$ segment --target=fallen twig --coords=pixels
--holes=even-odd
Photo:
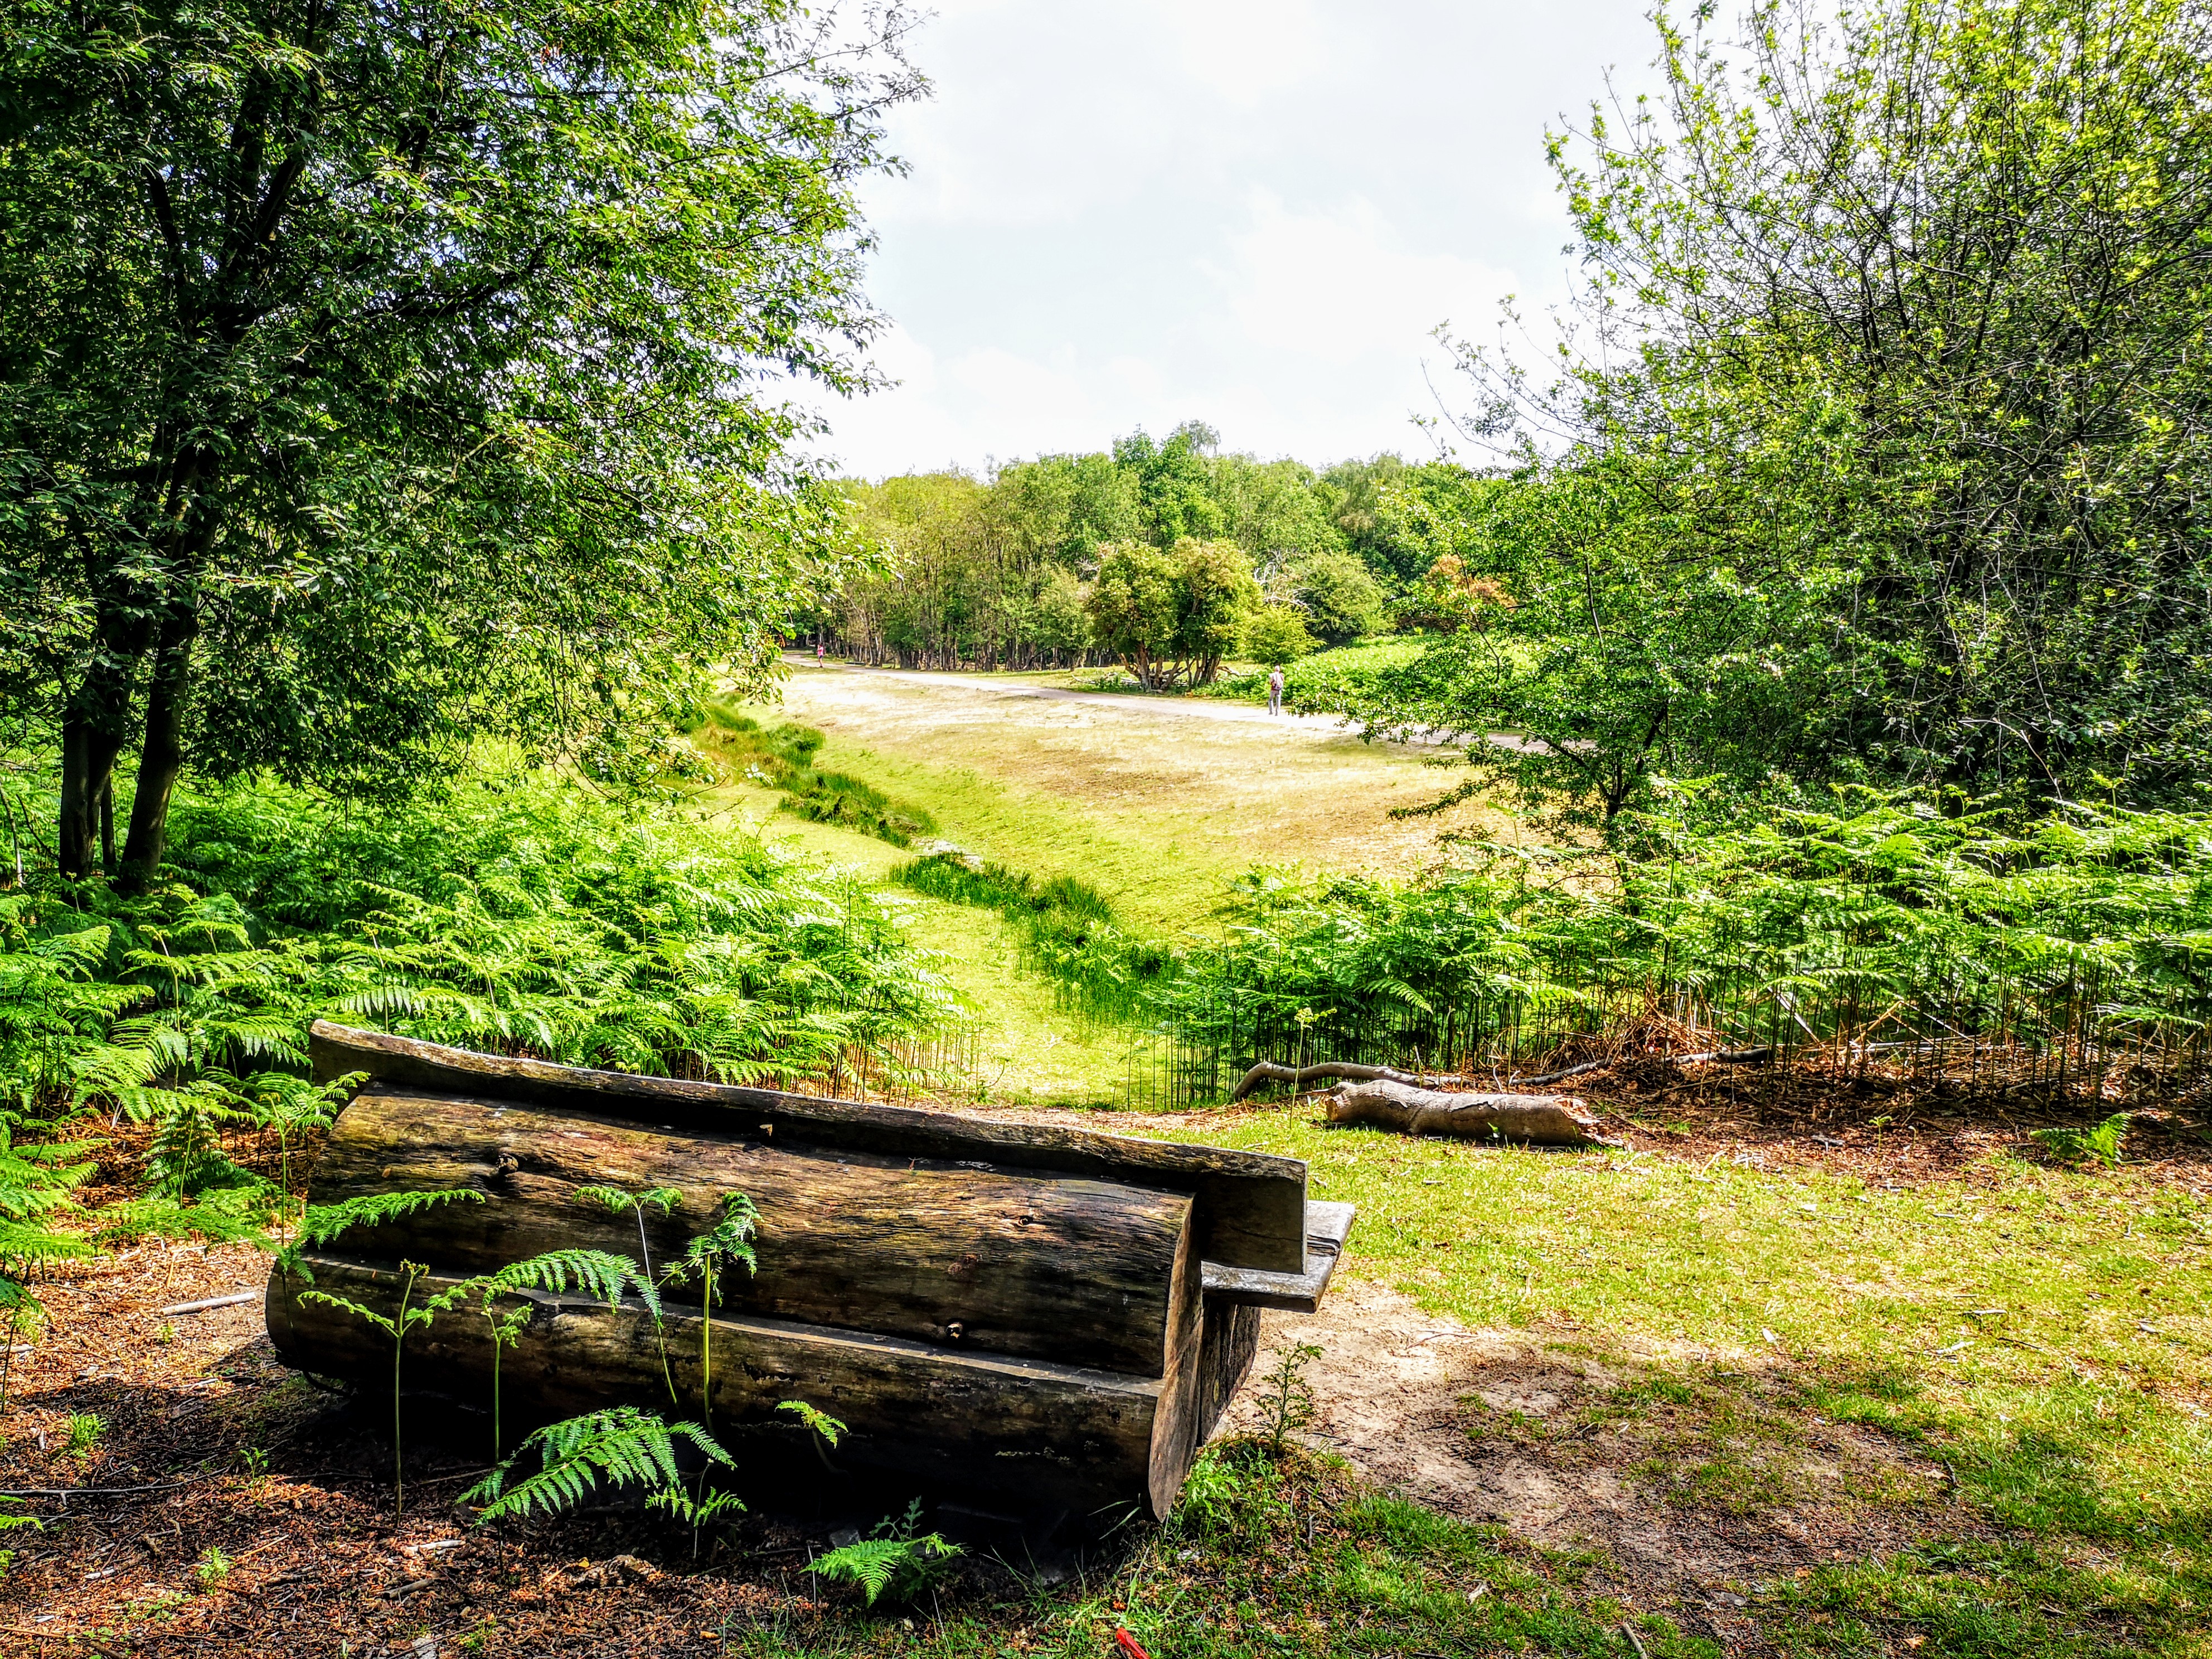
[[[242,1304],[259,1299],[264,1292],[258,1289],[183,1304],[162,1307],[157,1310],[162,1316],[179,1316],[201,1312]]]

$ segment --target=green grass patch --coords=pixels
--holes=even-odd
[[[1809,1652],[1872,1653],[1905,1626],[1938,1650],[1998,1652],[2181,1652],[2212,1588],[2212,1200],[2147,1171],[2059,1170],[1996,1155],[1950,1179],[1899,1188],[1802,1168],[1769,1168],[1748,1152],[1693,1164],[1641,1154],[1496,1150],[1320,1126],[1288,1109],[1209,1124],[1208,1139],[1308,1158],[1315,1195],[1361,1206],[1346,1265],[1475,1326],[1514,1328],[1629,1374],[1618,1390],[1541,1429],[1471,1407],[1472,1429],[1537,1439],[1601,1426],[1624,1437],[1632,1469],[1653,1497],[1725,1512],[1781,1508],[1804,1497],[1796,1448],[1818,1425],[1863,1425],[1949,1472],[1940,1491],[1901,1476],[1887,1489],[1855,1474],[1851,1501],[1927,1505],[1931,1532],[1950,1514],[2012,1540],[2070,1587],[1982,1623],[1969,1583],[1905,1591],[1911,1563],[1866,1563],[1817,1575],[1780,1601]]]
[[[913,861],[896,871],[895,878],[908,888],[945,902],[988,909],[1000,915],[1023,943],[1027,965],[1049,980],[1061,1006],[1091,1019],[1124,1023],[1138,1022],[1146,1012],[1145,989],[1176,968],[1177,956],[1170,947],[1136,939],[1123,931],[1112,905],[1096,888],[1070,875],[1038,878],[999,864],[941,854]]]
[[[936,822],[925,809],[895,800],[866,782],[845,772],[817,769],[812,762],[826,739],[823,732],[794,722],[768,728],[732,705],[719,702],[705,704],[684,735],[746,781],[781,792],[787,810],[811,821],[849,828],[903,848],[936,831]]]

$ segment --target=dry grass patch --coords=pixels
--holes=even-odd
[[[1132,926],[1172,936],[1202,919],[1228,879],[1256,864],[1303,863],[1318,868],[1403,877],[1433,862],[1439,828],[1479,828],[1510,835],[1508,820],[1471,805],[1441,820],[1392,821],[1389,810],[1433,798],[1450,781],[1413,750],[1364,744],[1348,732],[1200,718],[1169,703],[1133,708],[1044,701],[952,684],[927,684],[848,672],[799,670],[787,684],[782,714],[828,732],[822,762],[931,811],[950,839],[986,857],[1043,878],[1073,874],[1107,892]]]

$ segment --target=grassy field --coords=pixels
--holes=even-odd
[[[1172,711],[1046,702],[845,672],[799,670],[788,681],[783,709],[767,714],[820,728],[829,736],[819,763],[926,808],[961,847],[1042,878],[1074,874],[1103,890],[1133,926],[1171,937],[1203,922],[1227,879],[1259,863],[1407,874],[1435,857],[1436,821],[1392,822],[1389,809],[1435,796],[1449,782],[1418,752],[1363,743],[1348,733],[1179,716]],[[1461,828],[1505,823],[1466,807],[1448,823]]]
[[[2212,1653],[2212,1199],[2201,1146],[2078,1170],[2047,1163],[2002,1123],[1917,1118],[1848,1130],[1848,1156],[1759,1131],[1755,1122],[1632,1127],[1626,1149],[1564,1155],[1424,1141],[1318,1123],[1311,1105],[1132,1121],[1143,1130],[1299,1156],[1318,1194],[1359,1205],[1346,1284],[1403,1297],[1455,1355],[1393,1436],[1437,1465],[1520,1469],[1538,1487],[1615,1495],[1546,1529],[1537,1506],[1458,1509],[1448,1480],[1427,1507],[1385,1495],[1352,1442],[1332,1439],[1331,1408],[1376,1412],[1386,1392],[1358,1302],[1304,1333],[1321,1348],[1322,1444],[1345,1443],[1353,1467],[1266,1455],[1247,1443],[1217,1454],[1183,1516],[1105,1583],[948,1618],[922,1633],[814,1621],[763,1632],[755,1651],[1095,1652],[1125,1620],[1157,1657],[1278,1653],[1771,1653],[1839,1658]],[[1147,723],[1118,712],[802,673],[788,715],[830,733],[823,759],[934,814],[950,840],[1038,876],[1074,873],[1107,890],[1139,924],[1166,931],[1201,915],[1226,877],[1261,860],[1407,873],[1420,866],[1436,826],[1394,824],[1387,808],[1435,786],[1418,756],[1254,726]],[[1021,965],[1011,937],[988,913],[912,898],[914,921],[986,1024],[981,1098],[1080,1101],[1111,1086],[1116,1038],[1083,1030]],[[788,830],[801,843],[886,875],[903,854],[813,825]],[[1691,1540],[1662,1569],[1638,1536]],[[775,798],[755,791],[743,810],[763,816]]]
[[[1431,797],[1449,782],[1416,751],[1372,744],[1334,731],[994,695],[985,690],[838,671],[796,670],[781,707],[752,711],[766,724],[798,720],[828,734],[815,764],[851,775],[933,817],[945,841],[1041,878],[1072,875],[1103,891],[1127,927],[1141,934],[1176,939],[1206,929],[1228,880],[1260,863],[1410,875],[1436,857],[1437,820],[1391,821],[1389,808]],[[1121,1098],[1137,1034],[1099,1027],[1063,1012],[1051,984],[1022,969],[1012,930],[994,915],[901,892],[897,902],[976,1015],[978,1064],[974,1076],[952,1080],[946,1092],[1023,1103],[1106,1106]],[[781,811],[781,796],[726,773],[700,800],[702,811],[831,860],[883,884],[911,853],[851,830]],[[1508,820],[1464,806],[1443,822],[1510,835]],[[1004,676],[1024,684],[1067,676]]]

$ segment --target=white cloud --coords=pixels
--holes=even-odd
[[[865,206],[883,236],[871,290],[897,321],[875,356],[902,385],[859,404],[830,404],[830,453],[867,474],[1100,446],[1139,425],[1158,432],[1193,416],[1212,422],[1231,446],[1321,460],[1387,447],[1420,449],[1407,415],[1435,407],[1422,368],[1442,356],[1428,334],[1440,321],[1484,336],[1507,291],[1534,315],[1561,293],[1566,221],[1543,163],[1543,130],[1601,90],[1606,68],[1650,58],[1643,0],[1555,0],[1541,9],[1477,0],[937,0],[941,15],[913,44],[938,95],[896,116],[892,143],[912,161],[911,176],[870,182]]]

